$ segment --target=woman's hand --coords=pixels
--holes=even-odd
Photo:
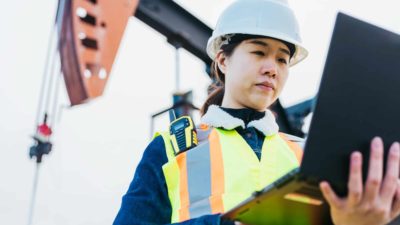
[[[327,182],[321,182],[320,187],[323,194],[330,206],[332,219],[335,225],[383,225],[388,223],[400,214],[400,185],[399,181],[400,149],[399,143],[393,143],[389,151],[386,169],[386,174],[383,179],[383,154],[384,150],[382,140],[376,136],[371,143],[371,152],[367,179],[364,188],[362,178],[362,156],[360,152],[353,152],[351,156],[350,168],[348,186],[348,196],[345,198],[338,197]]]

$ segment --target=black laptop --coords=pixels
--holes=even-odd
[[[261,191],[256,193],[237,207],[227,212],[223,217],[254,225],[282,224],[311,225],[332,224],[329,212],[329,207],[319,191],[318,182],[325,179],[330,182],[337,193],[342,196],[347,195],[347,185],[349,166],[349,158],[352,151],[360,150],[364,156],[363,169],[364,181],[366,176],[369,158],[369,148],[371,139],[378,135],[382,137],[385,144],[385,159],[390,145],[395,141],[400,141],[400,35],[391,32],[341,13],[338,13],[313,115],[308,137],[306,141],[304,155],[301,167],[291,172]]]

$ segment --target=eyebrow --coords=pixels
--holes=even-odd
[[[258,40],[252,40],[250,41],[249,42],[249,43],[257,45],[264,47],[268,47],[268,44],[262,41]],[[286,49],[282,48],[279,48],[280,51],[290,56],[290,52]]]

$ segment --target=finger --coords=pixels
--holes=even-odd
[[[361,201],[363,192],[362,173],[362,156],[360,152],[353,152],[351,156],[350,165],[349,177],[348,186],[348,202],[350,206],[354,206],[359,204]]]
[[[399,175],[400,155],[400,150],[399,143],[395,142],[397,143],[392,144],[392,145],[389,151],[387,163],[386,174],[382,184],[381,195],[382,201],[387,203],[388,206],[391,206],[392,204],[393,197],[395,194],[396,189],[398,184],[397,183]]]
[[[381,138],[377,137],[376,137],[372,140],[371,145],[370,158],[369,165],[367,183],[366,181],[365,196],[364,201],[369,202],[369,203],[374,201],[374,199],[378,196],[382,179],[383,167],[383,144]]]
[[[400,182],[398,179],[397,183],[397,187],[395,196],[392,206],[391,214],[391,218],[393,219],[398,216],[400,215]]]
[[[342,201],[335,193],[331,187],[328,182],[324,181],[320,183],[320,188],[323,195],[326,200],[331,207],[337,208],[341,208],[342,206]]]

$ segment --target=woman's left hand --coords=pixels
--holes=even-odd
[[[331,216],[335,225],[383,225],[388,223],[400,214],[400,187],[399,180],[400,158],[400,150],[399,143],[394,143],[389,150],[385,176],[383,179],[383,143],[381,139],[377,137],[371,141],[371,150],[367,181],[363,187],[362,174],[362,156],[360,152],[353,152],[351,156],[350,168],[348,186],[348,196],[344,198],[338,197],[327,182],[321,182],[320,187],[323,194],[330,206],[331,210]]]

